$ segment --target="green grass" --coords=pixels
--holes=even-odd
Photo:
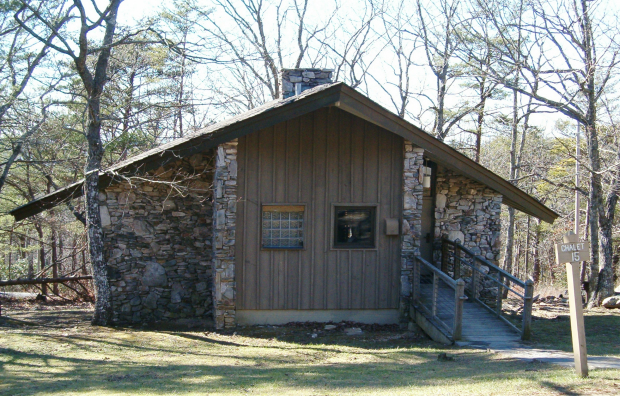
[[[360,336],[346,336],[342,331],[320,332],[317,338],[311,338],[312,328],[302,327],[250,328],[238,329],[234,335],[199,331],[170,332],[141,330],[128,328],[101,328],[88,326],[86,310],[61,310],[15,313],[12,317],[35,323],[27,326],[24,322],[0,320],[0,395],[232,395],[245,394],[268,395],[465,395],[470,394],[503,395],[612,394],[620,392],[620,370],[593,370],[589,379],[578,379],[571,370],[552,365],[519,361],[486,351],[444,347],[415,334],[397,331],[366,331]],[[443,351],[454,357],[455,361],[441,362],[436,358]]]
[[[620,356],[620,310],[610,310],[602,308],[585,311],[584,320],[588,355],[607,356]],[[571,329],[568,308],[555,308],[545,311],[535,311],[532,324],[533,338],[532,345],[572,352],[572,346]]]

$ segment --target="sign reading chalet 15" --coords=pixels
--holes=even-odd
[[[556,257],[557,263],[576,262],[582,261],[586,261],[590,260],[590,242],[571,242],[569,243],[560,243],[556,244]]]

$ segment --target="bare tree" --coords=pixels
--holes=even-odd
[[[462,46],[458,31],[463,27],[461,22],[462,4],[461,0],[441,0],[437,2],[434,12],[429,11],[429,7],[424,7],[421,1],[417,0],[417,10],[420,27],[417,32],[422,42],[427,64],[435,77],[436,85],[436,98],[431,100],[435,119],[433,127],[433,134],[441,141],[445,140],[451,131],[464,117],[483,106],[490,92],[485,92],[477,103],[471,103],[464,99],[464,94],[459,92],[460,102],[453,108],[448,110],[446,103],[448,92],[463,75],[462,71],[455,65],[457,53]]]
[[[29,100],[24,97],[24,91],[30,82],[34,73],[47,55],[51,44],[57,34],[57,30],[68,21],[69,16],[61,12],[48,16],[50,28],[47,34],[41,33],[41,44],[33,51],[33,42],[37,40],[31,36],[13,18],[14,12],[20,12],[16,4],[7,4],[2,10],[0,17],[0,43],[6,46],[6,51],[1,52],[3,56],[0,62],[0,93],[0,130],[3,139],[7,137],[7,130],[6,119],[8,114],[20,100]],[[41,102],[42,118],[24,128],[23,132],[14,139],[11,139],[12,146],[7,161],[2,164],[3,168],[0,177],[0,192],[3,187],[12,165],[21,153],[23,146],[38,130],[45,120],[46,114],[46,106]],[[31,18],[32,28],[38,32],[45,29],[46,25]],[[48,88],[40,98],[42,102],[44,96],[52,90]],[[39,4],[39,11],[43,7]],[[17,114],[15,118],[21,118]],[[55,83],[50,83],[51,87]]]
[[[199,11],[202,17],[196,29],[196,34],[202,41],[211,43],[209,48],[199,57],[192,58],[209,64],[213,79],[213,88],[216,94],[223,96],[221,101],[225,112],[234,113],[255,107],[269,100],[280,98],[281,91],[279,74],[282,68],[303,66],[314,67],[316,63],[309,53],[313,42],[318,34],[325,30],[329,22],[314,26],[308,22],[308,13],[311,9],[308,0],[243,0],[239,1],[225,0],[215,0],[213,9]]]
[[[88,145],[88,154],[84,171],[85,176],[84,191],[86,199],[86,207],[89,250],[97,298],[92,324],[105,325],[110,324],[112,311],[110,290],[107,275],[107,268],[103,255],[103,234],[98,200],[99,186],[99,174],[104,151],[101,136],[101,116],[100,99],[107,80],[107,70],[112,48],[128,40],[129,35],[114,42],[118,10],[122,0],[111,0],[105,8],[101,10],[93,2],[94,16],[89,16],[81,0],[74,0],[70,6],[63,2],[58,5],[66,17],[77,18],[80,22],[76,40],[78,48],[71,44],[70,32],[61,32],[57,26],[50,24],[36,6],[36,2],[22,0],[22,5],[15,18],[22,28],[41,41],[48,42],[31,28],[28,21],[34,19],[46,24],[51,32],[55,32],[58,44],[52,42],[48,45],[58,52],[70,58],[81,80],[87,95],[87,117],[85,134]],[[103,28],[103,37],[99,46],[95,45],[89,34],[97,31]],[[89,56],[97,56],[94,68],[89,65]]]
[[[327,53],[326,58],[334,67],[334,80],[343,81],[352,87],[367,91],[366,84],[373,63],[378,59],[385,44],[378,48],[376,46],[378,39],[374,27],[384,11],[382,4],[378,4],[373,0],[361,1],[355,13],[345,12],[341,14],[334,13],[333,22],[327,24],[318,40],[319,44],[317,50],[318,54]]]
[[[508,35],[506,27],[514,25],[514,20],[500,10],[505,6],[503,0],[479,2],[480,6],[495,24],[497,40],[489,41],[499,52],[504,63],[510,65],[509,70],[492,69],[490,76],[510,89],[528,97],[580,123],[585,129],[588,148],[588,168],[590,172],[590,217],[589,224],[592,254],[590,286],[592,292],[589,305],[598,305],[604,297],[613,293],[613,261],[610,234],[610,214],[605,209],[599,141],[599,124],[597,109],[602,97],[617,76],[614,72],[618,64],[618,39],[620,35],[617,27],[606,23],[604,10],[597,8],[604,3],[584,0],[536,0],[529,3],[523,14],[528,18],[523,24],[523,30],[527,32],[530,42],[528,46],[517,46],[512,36]],[[535,60],[541,56],[542,69],[537,68]],[[602,263],[599,267],[601,248],[603,253]],[[517,79],[516,72],[522,80]]]
[[[408,115],[412,118],[419,120],[419,116],[412,116],[409,105],[412,100],[417,100],[421,93],[415,91],[413,79],[415,75],[416,57],[419,49],[418,36],[410,33],[416,29],[415,18],[407,13],[406,2],[402,0],[392,8],[388,8],[381,15],[382,29],[380,36],[384,38],[386,44],[384,52],[390,51],[382,56],[384,67],[389,69],[395,81],[388,77],[386,82],[381,80],[373,74],[369,74],[378,87],[386,93],[395,111],[399,117],[404,118]],[[395,88],[396,94],[392,93]]]

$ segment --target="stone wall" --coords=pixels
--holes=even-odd
[[[282,93],[282,98],[287,98],[295,95],[295,85],[300,84],[300,92],[313,88],[319,85],[331,83],[331,81],[333,70],[329,69],[317,69],[314,68],[310,69],[282,69],[281,73]]]
[[[212,203],[213,151],[174,162],[145,176],[130,179],[110,187],[100,193],[101,212],[104,229],[104,252],[108,264],[114,314],[113,322],[117,324],[165,322],[171,324],[206,325],[211,322],[213,309],[211,289],[212,279]]]
[[[405,323],[409,321],[409,308],[411,304],[413,267],[413,258],[420,254],[421,219],[423,200],[423,187],[420,181],[420,171],[423,164],[423,149],[414,147],[411,142],[405,140],[404,172],[403,177],[403,220],[401,236],[401,294],[400,303],[401,323]]]
[[[236,313],[235,252],[236,210],[237,202],[237,139],[219,146],[217,150],[214,178],[213,235],[214,270],[213,277],[214,318],[217,329],[234,327],[236,324],[235,311]]]
[[[484,257],[497,265],[500,253],[500,217],[502,196],[489,188],[479,183],[444,168],[439,168],[437,173],[435,220],[435,238],[434,255],[435,262],[439,262],[441,253],[440,241],[443,236],[447,236],[451,240],[459,239],[461,243],[476,254]]]

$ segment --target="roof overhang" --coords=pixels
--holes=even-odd
[[[536,199],[501,177],[451,147],[389,111],[353,89],[344,85],[337,106],[346,111],[401,136],[426,151],[424,155],[431,160],[461,174],[479,182],[487,186],[503,196],[503,203],[525,213],[541,219],[551,224],[559,215]]]
[[[100,173],[99,188],[104,188],[119,181],[114,175],[131,175],[156,169],[165,164],[218,146],[223,143],[314,111],[327,106],[334,106],[394,133],[408,140],[425,150],[425,154],[429,159],[458,173],[484,184],[503,196],[504,203],[526,213],[551,223],[558,217],[556,213],[531,196],[499,176],[415,126],[399,117],[343,83],[336,83],[317,87],[290,98],[273,101],[235,117],[213,125],[186,137],[178,139],[132,157]],[[32,201],[9,212],[17,220],[21,220],[44,211],[83,194],[83,180]]]

